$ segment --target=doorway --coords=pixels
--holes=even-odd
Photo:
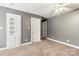
[[[41,25],[42,23],[41,30],[41,34],[42,40],[46,39],[47,37],[47,19],[43,19]]]
[[[31,42],[38,42],[42,40],[40,40],[41,38],[41,19],[36,18],[32,17],[31,18]]]

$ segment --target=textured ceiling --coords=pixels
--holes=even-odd
[[[66,4],[62,3],[58,4],[59,3],[0,3],[0,6],[2,6],[14,9],[26,12],[38,15],[42,16],[46,18],[48,18],[58,15],[55,13],[55,9],[60,7],[64,7],[64,9],[60,14],[73,10],[77,8],[78,8],[79,4],[77,3],[64,3]]]

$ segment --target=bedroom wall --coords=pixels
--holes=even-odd
[[[28,27],[31,27],[31,17],[33,17],[40,18],[41,20],[41,16],[36,15],[24,12],[15,10],[14,9],[10,9],[5,7],[0,6],[0,26],[3,26],[3,30],[1,31],[0,32],[0,48],[1,48],[6,46],[6,13],[11,13],[19,15],[21,15],[22,19],[21,17],[21,34],[22,32],[21,37],[21,43],[25,43],[31,41],[31,30],[32,29],[28,30]],[[26,41],[26,39],[27,39],[27,40]]]
[[[59,16],[52,17],[48,19],[48,37],[53,39],[57,40],[68,43],[78,46],[79,46],[79,10],[75,10],[61,15]]]

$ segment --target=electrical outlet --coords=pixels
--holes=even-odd
[[[55,36],[51,37],[54,39],[55,39]]]
[[[67,42],[70,42],[70,40],[67,40]]]
[[[27,41],[27,39],[24,40]]]

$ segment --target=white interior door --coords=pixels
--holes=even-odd
[[[21,43],[21,16],[19,15],[8,13],[7,14],[7,27],[6,25],[7,29],[7,32],[6,30],[7,34],[7,48],[13,48],[18,47]]]
[[[43,35],[41,36],[46,37],[47,37],[47,21],[44,21],[42,24],[42,33]]]
[[[31,20],[31,41],[33,42],[37,42],[42,40],[40,40],[41,30],[41,19],[36,18],[32,17]]]

